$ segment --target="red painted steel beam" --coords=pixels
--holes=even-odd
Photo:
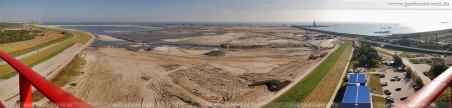
[[[20,73],[19,77],[20,93],[20,104],[21,108],[32,108],[32,86],[30,82],[22,75]]]
[[[433,80],[433,81],[428,84],[411,96],[410,96],[404,101],[396,105],[396,108],[425,108],[429,106],[444,90],[448,87],[452,79],[452,67],[451,67],[444,72]]]
[[[0,100],[0,108],[6,108],[6,107]]]
[[[94,107],[90,105],[81,100],[60,88],[31,69],[13,57],[2,51],[0,51],[0,58],[1,58],[9,64],[18,72],[21,79],[19,80],[25,79],[30,83],[39,91],[46,97],[51,101],[63,108],[92,108]],[[28,101],[28,96],[26,99],[22,99],[22,90],[21,93],[21,100]]]

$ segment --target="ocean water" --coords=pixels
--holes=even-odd
[[[330,23],[321,22],[320,23],[316,23],[316,25],[326,26],[328,27],[313,27],[313,29],[315,29],[329,31],[344,33],[357,34],[372,36],[382,36],[394,34],[405,33],[411,33],[416,32],[415,30],[409,27],[402,24],[392,23],[342,23],[344,22],[339,23],[329,22]],[[387,33],[382,33],[380,32],[385,32],[383,31],[390,31]],[[307,24],[302,24],[305,25]]]
[[[99,35],[105,35],[123,39],[127,39],[127,37],[138,36],[136,35],[131,35],[131,34],[142,31],[151,31],[160,30],[160,28],[144,28],[128,27],[108,26],[86,26],[80,25],[82,26],[59,26],[62,28],[72,29],[81,30]],[[116,47],[127,48],[130,50],[137,50],[141,48],[146,48],[145,46],[141,47],[129,47],[127,46],[133,44],[133,42],[129,41],[125,41],[111,42],[107,41],[95,40],[92,46],[96,47],[105,46],[111,46]],[[153,38],[148,38],[151,39]]]
[[[342,22],[319,22],[315,24],[317,25],[324,26],[329,26],[327,27],[316,27],[312,28],[314,29],[337,32],[354,34],[358,34],[372,36],[384,36],[394,34],[403,34],[407,33],[424,32],[437,30],[450,29],[452,28],[452,23],[443,23],[439,22],[435,23],[415,23],[411,24],[395,23],[364,23],[348,22],[350,23]],[[303,23],[299,25],[313,25],[312,21],[311,23]],[[390,31],[387,33],[380,33],[384,31]]]
[[[137,42],[147,43],[147,46],[139,47],[137,48],[146,48],[158,46],[162,43],[166,43],[162,39],[167,39],[184,37],[193,36],[199,36],[200,34],[197,30],[193,30],[188,32],[184,35],[172,36],[167,36],[163,34],[153,34],[147,33],[162,30],[159,28],[146,28],[128,27],[106,26],[92,26],[95,25],[118,25],[125,24],[147,26],[185,26],[202,25],[225,26],[281,26],[288,27],[291,25],[313,25],[313,22],[297,22],[275,23],[251,23],[235,22],[237,23],[230,22],[226,23],[202,22],[191,23],[181,22],[136,22],[115,22],[111,23],[101,22],[83,22],[79,23],[43,23],[46,25],[79,25],[77,26],[60,26],[63,28],[82,30],[93,33],[101,35],[106,35],[123,39],[129,40],[133,40]],[[382,36],[401,33],[409,33],[429,31],[436,30],[448,29],[452,28],[452,23],[418,24],[410,24],[388,23],[367,23],[345,22],[316,22],[316,25],[327,26],[329,27],[315,27],[312,29],[316,29],[330,31],[345,33],[366,35],[371,36]],[[105,45],[117,47],[126,47],[134,42],[129,41],[117,42],[107,42],[96,40],[92,46],[101,46]],[[381,31],[391,31],[388,33],[375,33]],[[90,26],[82,26],[84,25],[92,25]]]
[[[330,31],[345,33],[357,34],[373,36],[382,36],[394,34],[405,33],[410,33],[432,31],[437,30],[448,29],[452,28],[452,22],[440,23],[442,22],[424,23],[412,23],[408,24],[400,23],[371,23],[349,22],[316,22],[316,25],[329,26],[327,27],[317,27],[313,29],[316,29]],[[264,22],[260,23],[248,22],[250,23],[244,22],[110,22],[90,22],[70,23],[65,22],[61,23],[43,23],[49,25],[105,25],[128,24],[148,26],[169,26],[176,25],[181,26],[204,25],[227,26],[232,26],[230,25],[239,26],[243,25],[258,26],[280,26],[301,25],[312,25],[314,22]],[[82,27],[84,28],[79,27],[78,29],[84,29],[88,31],[93,31],[91,30],[97,29],[102,30],[106,28],[98,27]],[[374,33],[381,31],[390,31],[390,33]],[[124,27],[118,29],[125,29]],[[108,28],[109,29],[116,29],[114,28]],[[95,32],[101,32],[100,30]],[[135,28],[131,31],[136,30]]]

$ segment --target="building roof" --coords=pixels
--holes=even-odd
[[[345,95],[344,95],[342,103],[371,103],[370,90],[368,86],[347,86],[346,88]]]
[[[349,79],[348,82],[349,83],[366,83],[366,74],[351,74]]]

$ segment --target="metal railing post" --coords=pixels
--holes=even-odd
[[[32,86],[31,84],[23,75],[19,74],[19,78],[20,92],[20,107],[23,108],[32,108]]]
[[[423,87],[418,91],[414,94],[409,97],[405,100],[395,106],[397,108],[425,108],[429,107],[430,104],[435,101],[436,98],[440,96],[442,92],[448,88],[452,81],[452,67],[451,67],[445,71],[440,75],[438,76],[428,84]]]
[[[6,108],[6,107],[0,100],[0,108]]]
[[[36,88],[36,90],[43,94],[44,96],[54,103],[58,105],[58,107],[65,108],[93,108],[95,107],[83,101],[62,89],[39,74],[12,56],[0,50],[0,58],[2,59],[14,68],[19,74],[20,93],[20,97],[21,107],[26,108],[31,108],[32,106],[32,86]]]

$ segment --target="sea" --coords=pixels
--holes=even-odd
[[[176,38],[181,38],[179,37],[170,36],[154,35],[150,36],[144,32],[148,32],[157,31],[161,28],[147,28],[129,27],[107,26],[92,26],[95,25],[122,25],[126,24],[130,25],[151,26],[197,26],[201,25],[208,26],[276,26],[289,27],[292,25],[297,25],[312,26],[314,22],[261,22],[263,23],[247,22],[59,22],[57,23],[42,23],[45,25],[78,25],[76,26],[59,26],[62,28],[75,29],[90,32],[101,35],[105,35],[125,39],[142,40],[143,43],[149,44],[148,46],[138,47],[140,48],[152,46],[153,47],[159,45],[156,43],[161,43],[163,39]],[[325,27],[313,27],[313,29],[353,34],[358,34],[372,36],[385,36],[393,34],[398,34],[411,33],[431,31],[438,30],[448,29],[452,28],[452,22],[442,22],[423,24],[414,24],[392,23],[380,23],[358,22],[316,22],[315,24],[318,26],[327,26]],[[93,44],[93,46],[98,46],[107,45],[117,47],[125,47],[133,42],[128,41],[120,42],[107,42],[96,40]]]

